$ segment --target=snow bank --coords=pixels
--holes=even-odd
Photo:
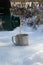
[[[28,40],[29,38],[29,46],[15,46],[12,42],[12,36],[14,36],[20,33],[20,28],[18,27],[14,30],[13,31],[9,31],[8,33],[8,31],[2,32],[0,32],[0,65],[43,65],[43,25],[40,25],[37,30],[32,29],[32,28],[27,26],[23,26],[21,30],[22,33],[27,33],[29,36]]]
[[[33,64],[38,65],[43,65],[43,43],[42,45],[40,44],[41,45],[28,46],[20,46],[22,47],[18,46],[12,46],[4,47],[0,47],[0,65],[35,65]]]

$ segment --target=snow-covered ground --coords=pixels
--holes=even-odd
[[[36,29],[38,30],[36,30],[32,28],[27,26],[23,26],[21,29],[21,33],[23,34],[24,33],[28,34],[29,46],[15,46],[12,42],[12,36],[14,36],[20,33],[20,29],[18,26],[15,30],[11,31],[1,31],[0,34],[0,65],[43,65],[43,25],[41,25]]]

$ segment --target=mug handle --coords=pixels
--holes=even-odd
[[[15,45],[14,38],[15,36],[12,36],[12,41]]]

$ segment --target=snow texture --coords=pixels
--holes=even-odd
[[[22,35],[24,33],[28,34],[29,46],[15,46],[12,42],[12,36],[14,36],[20,33],[20,27],[18,27],[12,31],[1,31],[0,34],[0,65],[43,65],[43,25],[41,25],[36,29],[38,30],[34,30],[33,28],[23,25],[25,26],[22,26],[21,31]]]

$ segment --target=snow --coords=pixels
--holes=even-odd
[[[0,65],[43,65],[43,25],[41,25],[36,29],[38,30],[36,30],[31,27],[25,26],[26,25],[22,26],[21,31],[22,35],[24,33],[28,34],[29,46],[15,46],[12,42],[12,36],[16,37],[14,36],[18,34],[20,33],[20,27],[18,27],[12,31],[0,31]]]

